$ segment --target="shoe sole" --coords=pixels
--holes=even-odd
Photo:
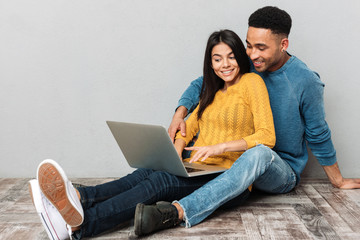
[[[32,187],[30,181],[28,183],[28,187],[31,199],[34,206],[36,207],[34,199]]]
[[[68,197],[68,191],[63,175],[60,171],[61,168],[54,162],[45,161],[39,166],[37,175],[40,188],[43,193],[46,197],[58,210],[62,216],[66,223],[72,227],[76,227],[81,225],[83,221],[83,217],[77,209],[72,203]]]
[[[134,231],[137,236],[139,236],[143,235],[142,231],[141,230],[141,223],[143,210],[145,205],[141,203],[138,203],[136,206],[134,222]]]
[[[31,183],[31,181],[29,181],[28,186],[32,202],[40,218],[43,225],[44,226],[49,238],[53,240],[58,240],[60,239],[57,234],[53,226],[52,227],[52,223],[50,220],[46,215],[41,212],[38,212],[38,207],[36,206],[33,194],[33,189]]]

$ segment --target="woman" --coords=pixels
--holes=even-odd
[[[175,136],[175,144],[179,154],[195,135],[200,132],[194,147],[184,149],[193,151],[187,161],[222,166],[229,169],[244,151],[257,145],[262,144],[272,148],[275,144],[275,133],[268,95],[266,87],[261,77],[254,73],[248,73],[249,64],[245,49],[237,35],[229,30],[212,33],[208,41],[205,54],[203,82],[199,104],[186,122],[186,138],[179,133]],[[209,187],[206,185],[188,196],[171,204],[163,202],[148,207],[142,203],[138,204],[135,215],[135,231],[136,235],[142,235],[173,226],[184,220],[187,227],[197,224],[203,220],[213,212],[208,209],[198,209],[196,202],[204,201],[207,197],[201,189]],[[232,203],[241,204],[247,197],[252,186],[248,186],[248,191],[243,192],[240,196],[230,201]],[[221,184],[239,184],[225,181]],[[162,222],[169,222],[169,224],[162,224]],[[186,209],[188,214],[183,210]]]
[[[199,105],[195,114],[192,114],[187,122],[188,128],[186,138],[178,136],[174,144],[180,156],[190,138],[200,132],[194,147],[187,150],[193,150],[191,159],[186,161],[196,161],[201,160],[200,164],[222,165],[229,168],[242,152],[258,144],[262,144],[272,147],[275,143],[275,137],[273,121],[267,91],[262,79],[256,74],[249,73],[249,62],[243,45],[239,37],[233,32],[228,29],[211,34],[206,49],[204,64],[204,84]],[[35,206],[38,210],[39,202],[36,198],[49,202],[56,207],[57,211],[51,216],[61,216],[61,220],[66,222],[73,237],[77,239],[96,235],[108,230],[133,217],[137,203],[152,204],[160,200],[170,201],[184,197],[205,184],[217,176],[216,174],[191,178],[177,177],[168,173],[146,169],[139,169],[128,175],[115,181],[92,187],[84,187],[74,188],[59,165],[51,160],[45,160],[39,165],[37,174],[38,186],[31,184],[31,188],[41,188],[40,194],[35,195],[36,191],[31,190]],[[68,230],[64,227],[46,229],[53,235],[59,232],[63,233]],[[251,185],[248,189],[239,198],[244,199],[248,196]],[[55,222],[49,217],[47,221]]]
[[[204,79],[202,89],[200,96],[200,103],[186,122],[186,138],[178,133],[175,141],[175,145],[180,155],[184,148],[200,130],[200,133],[194,147],[185,150],[197,150],[191,154],[189,161],[195,162],[202,158],[201,162],[205,164],[219,165],[230,168],[234,161],[240,156],[243,151],[260,143],[272,147],[275,143],[274,130],[271,110],[269,105],[268,94],[264,83],[260,76],[253,73],[249,73],[249,61],[244,48],[240,39],[235,33],[228,30],[213,33],[210,37],[207,44],[204,62]]]

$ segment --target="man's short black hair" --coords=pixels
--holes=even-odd
[[[249,18],[249,22],[248,20],[249,27],[251,27],[269,29],[275,34],[284,34],[287,36],[289,35],[292,23],[291,17],[290,16],[287,12],[276,7],[268,6],[256,10]]]

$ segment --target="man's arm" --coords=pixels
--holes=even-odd
[[[175,137],[176,132],[180,130],[183,136],[185,136],[186,129],[185,122],[184,120],[186,116],[194,110],[198,104],[202,85],[203,79],[203,77],[200,77],[195,80],[191,82],[190,86],[188,87],[182,95],[178,103],[178,106],[176,111],[172,119],[172,121],[168,129],[168,131],[170,138],[171,138],[173,142]]]
[[[187,107],[188,113],[191,113],[197,106],[199,102],[200,94],[202,86],[203,81],[203,77],[199,77],[190,83],[190,85],[185,91],[182,95],[178,102],[178,107],[181,106]]]
[[[325,120],[325,114],[323,100],[323,93],[324,85],[318,78],[313,85],[307,88],[303,95],[305,100],[303,101],[302,111],[306,125],[306,139],[311,150],[323,168],[328,178],[334,187],[346,189],[360,188],[360,179],[350,179],[342,177],[336,158],[336,153],[331,138],[331,132]]]
[[[352,178],[344,178],[342,177],[337,161],[336,163],[330,166],[323,166],[323,168],[329,179],[334,187],[340,188],[343,189],[349,189],[360,188],[360,179]]]

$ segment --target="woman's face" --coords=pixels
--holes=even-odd
[[[221,79],[225,81],[225,89],[230,86],[238,82],[239,78],[240,68],[235,58],[235,56],[231,48],[226,44],[222,42],[213,47],[211,55],[212,57],[212,67],[216,75],[220,77]]]

